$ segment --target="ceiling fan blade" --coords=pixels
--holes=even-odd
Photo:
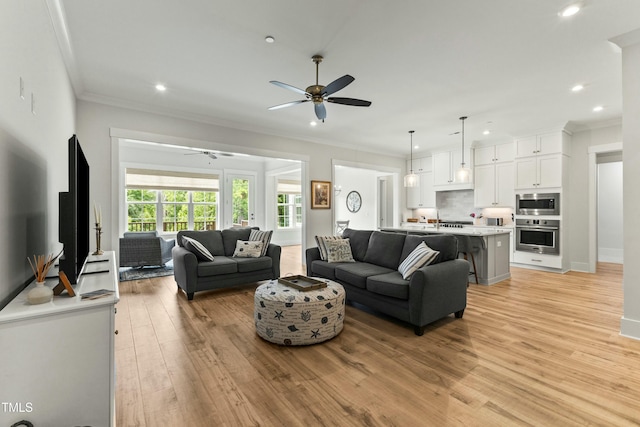
[[[349,98],[333,97],[325,99],[329,102],[346,105],[355,106],[367,107],[373,104],[369,101],[357,99]]]
[[[326,117],[326,109],[323,103],[317,103],[314,105],[315,113],[316,115],[319,120],[324,120]]]
[[[322,97],[330,95],[342,89],[351,83],[356,79],[350,75],[345,75],[337,79],[327,85],[322,93]]]
[[[274,106],[268,108],[268,110],[274,110],[283,108],[288,107],[302,103],[310,101],[309,99],[304,99],[306,100],[302,100],[294,101],[290,102]]]
[[[288,84],[277,81],[271,81],[269,82],[275,85],[295,92],[301,94],[301,95],[310,96],[307,92],[303,90]]]

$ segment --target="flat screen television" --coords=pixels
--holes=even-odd
[[[59,240],[63,245],[63,254],[59,260],[59,271],[64,272],[71,284],[76,284],[85,261],[89,252],[90,220],[89,165],[77,138],[74,134],[68,141],[68,184],[69,192],[59,192]]]

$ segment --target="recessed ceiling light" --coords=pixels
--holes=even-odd
[[[559,14],[562,17],[569,17],[574,15],[580,11],[582,7],[582,2],[578,2],[570,5],[561,10]]]
[[[418,145],[414,145],[414,149],[418,149],[421,147]]]
[[[584,86],[582,84],[578,84],[574,86],[573,86],[571,90],[574,92],[578,92],[584,89]]]
[[[488,130],[484,130],[483,133],[483,135],[488,135],[492,132],[491,131],[487,129]]]
[[[317,125],[317,122],[316,121],[312,121],[308,124],[313,127]]]
[[[265,38],[265,42],[269,43],[273,43],[275,42],[275,38],[272,36],[266,36]]]
[[[598,106],[597,106],[593,108],[593,112],[598,112],[603,111],[604,107],[600,105]]]
[[[156,84],[155,88],[157,89],[155,90],[162,92],[166,91],[166,86],[162,84]]]

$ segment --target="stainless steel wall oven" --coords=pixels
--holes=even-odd
[[[535,193],[531,194],[516,194],[516,215],[560,215],[560,193]]]
[[[560,220],[528,219],[516,219],[516,250],[545,254],[559,255],[560,251]]]

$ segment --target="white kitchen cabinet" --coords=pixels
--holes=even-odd
[[[515,207],[515,198],[514,191],[515,187],[514,178],[514,165],[511,161],[506,163],[502,163],[477,166],[474,169],[474,205],[476,208],[495,207]]]
[[[462,151],[460,149],[438,152],[434,153],[432,157],[434,188],[439,191],[469,189],[473,189],[473,172],[471,174],[471,179],[469,183],[462,183],[456,182],[455,177],[456,170],[460,167],[462,160]],[[473,171],[472,151],[465,148],[464,160],[466,167]]]
[[[474,150],[474,165],[477,166],[493,164],[503,162],[512,162],[515,158],[515,144],[511,142],[509,143],[505,143],[488,146],[476,147]]]
[[[419,181],[419,187],[411,187],[407,188],[407,208],[411,209],[426,208],[432,208],[436,207],[436,195],[433,186],[433,172],[418,173]]]
[[[89,256],[84,272],[109,270],[105,273],[83,274],[75,287],[76,297],[56,296],[51,302],[31,306],[27,301],[27,293],[35,284],[30,285],[0,311],[0,378],[4,392],[3,400],[30,410],[22,413],[10,411],[0,411],[0,425],[7,426],[21,420],[27,420],[35,425],[68,426],[90,425],[95,426],[115,426],[115,360],[114,356],[115,328],[115,304],[119,301],[118,284],[118,273],[113,250],[99,256]],[[112,290],[113,294],[93,300],[81,299],[82,294],[100,289]],[[45,286],[52,286],[58,283],[56,279],[47,282]]]
[[[407,171],[413,170],[414,173],[418,174],[424,172],[428,172],[432,171],[432,157],[430,156],[428,157],[414,158],[412,164],[411,160],[407,160]]]
[[[558,187],[562,186],[563,154],[553,154],[551,155],[546,155],[523,158],[516,159],[515,164],[515,189],[532,189]]]
[[[562,131],[555,132],[552,132],[520,138],[516,140],[516,158],[528,157],[532,156],[563,153],[567,153],[568,147],[568,135]]]

